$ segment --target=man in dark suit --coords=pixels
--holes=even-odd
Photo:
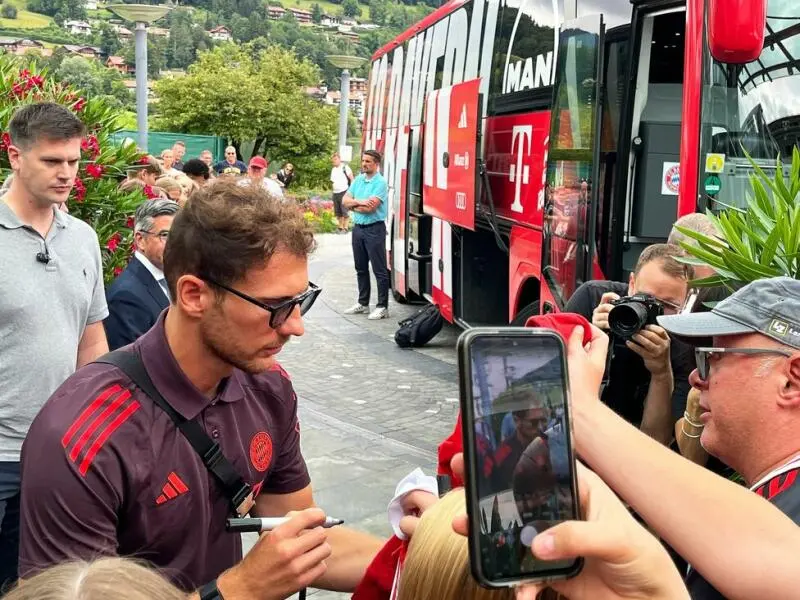
[[[158,199],[145,202],[138,207],[134,219],[134,238],[137,251],[128,266],[107,289],[107,299],[110,314],[104,322],[110,349],[113,350],[131,343],[153,326],[162,310],[170,304],[169,292],[163,272],[163,256],[173,219],[180,207],[176,202],[166,199]]]

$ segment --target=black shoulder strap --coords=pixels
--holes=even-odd
[[[203,461],[204,465],[222,487],[231,504],[234,511],[242,516],[248,512],[252,503],[251,486],[243,480],[222,452],[220,446],[207,435],[200,424],[194,420],[187,420],[174,409],[158,390],[152,381],[137,351],[115,350],[99,358],[95,362],[113,365],[121,370],[158,406],[167,414]]]

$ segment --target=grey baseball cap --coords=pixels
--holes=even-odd
[[[662,316],[657,318],[659,324],[671,334],[687,338],[738,335],[752,333],[759,333],[792,347],[800,349],[800,280],[787,277],[777,277],[755,281],[738,290],[726,299],[720,302],[709,312]]]

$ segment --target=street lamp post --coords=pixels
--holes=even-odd
[[[147,39],[147,26],[161,18],[169,11],[172,7],[157,5],[125,4],[114,4],[106,7],[121,18],[135,23],[135,50],[137,127],[138,147],[144,152],[148,152],[148,92],[147,88],[148,72]]]
[[[347,132],[349,103],[350,69],[358,68],[366,59],[360,57],[344,55],[329,55],[327,58],[329,62],[338,68],[342,68],[340,91],[341,95],[339,117],[338,149],[341,154],[344,148],[347,144]]]

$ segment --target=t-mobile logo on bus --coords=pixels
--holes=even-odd
[[[516,153],[516,163],[510,166],[509,177],[510,182],[515,183],[514,201],[510,208],[516,212],[523,212],[523,207],[521,201],[521,185],[528,185],[530,169],[525,160],[531,153],[531,145],[533,128],[530,124],[512,127],[512,146],[511,150],[512,154]]]

